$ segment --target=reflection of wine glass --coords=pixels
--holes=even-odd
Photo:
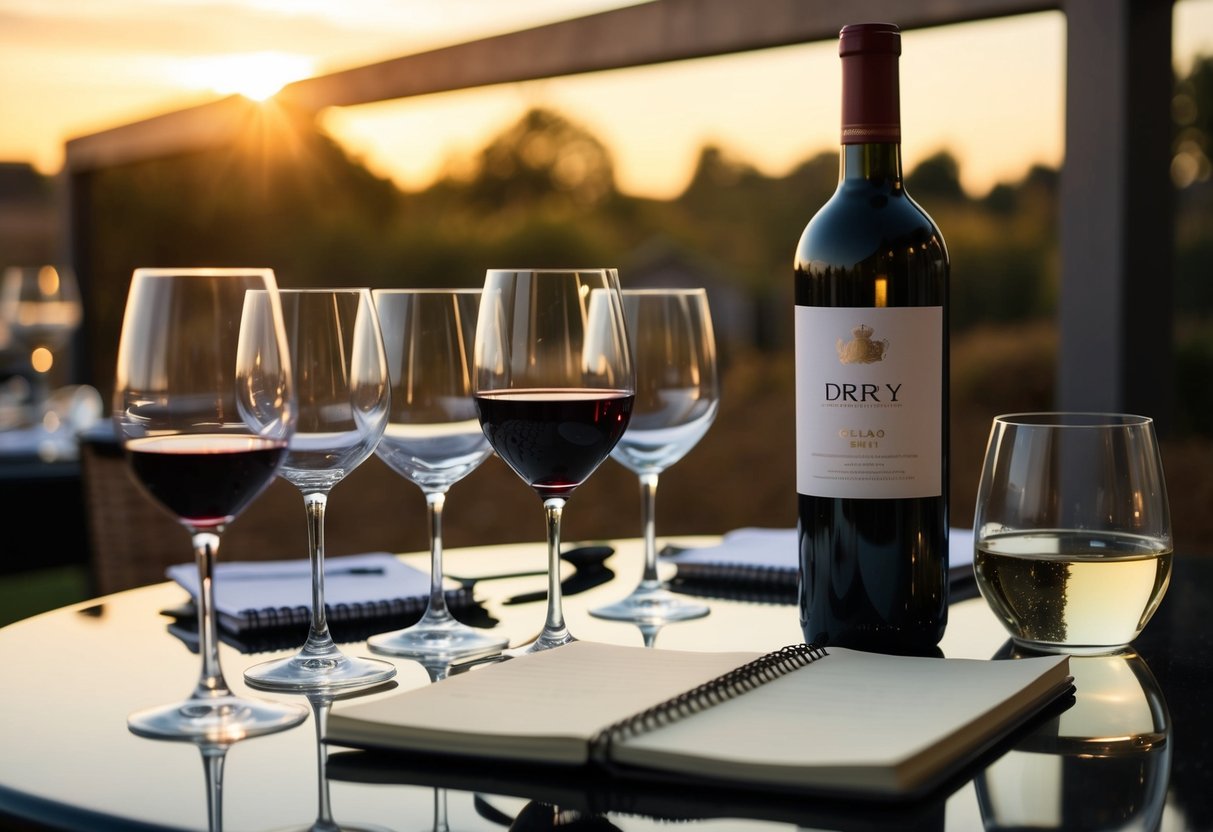
[[[260,663],[245,670],[245,680],[256,687],[281,690],[334,689],[386,681],[397,673],[390,662],[345,656],[334,643],[328,626],[324,598],[324,523],[328,494],[334,486],[371,455],[386,425],[390,393],[382,338],[370,291],[364,288],[283,290],[279,292],[293,367],[299,420],[279,474],[302,492],[308,521],[309,555],[312,577],[312,606],[309,634],[300,651],[293,657]],[[254,302],[268,302],[268,293],[255,293]]]
[[[44,266],[12,267],[5,270],[0,290],[0,326],[6,327],[14,345],[23,351],[33,374],[31,380],[31,401],[37,408],[44,401],[51,386],[50,382],[59,353],[68,345],[82,318],[82,306],[74,273],[69,267]]]
[[[178,519],[192,537],[199,575],[198,622],[202,668],[196,688],[186,701],[130,714],[129,729],[140,735],[222,742],[293,726],[306,719],[306,708],[234,696],[220,668],[216,618],[213,611],[213,568],[222,532],[272,481],[286,453],[296,418],[292,375],[274,275],[270,269],[136,269],[131,280],[119,344],[114,397],[114,422],[132,472],[145,491]],[[269,290],[264,304],[245,299],[249,289]]]
[[[639,584],[625,599],[589,611],[599,618],[656,624],[702,617],[710,611],[706,604],[688,601],[669,591],[658,577],[655,517],[655,497],[660,473],[679,460],[702,438],[716,417],[719,399],[715,343],[706,292],[702,289],[670,290],[623,290],[624,309],[636,372],[636,399],[629,426],[610,456],[640,477],[644,542],[644,570]]]
[[[1170,717],[1160,688],[1142,657],[1130,649],[1110,655],[1070,656],[1069,667],[1075,682],[1075,704],[1034,730],[980,773],[973,783],[986,830],[1055,829],[1157,829],[1164,809],[1170,776],[1171,744],[1168,740]],[[1016,658],[1034,654],[1009,642],[994,658]]]
[[[627,428],[635,395],[635,380],[617,275],[615,269],[537,270],[490,270],[486,277],[475,339],[476,400],[481,426],[497,454],[542,498],[546,519],[549,570],[547,616],[540,636],[520,652],[534,652],[574,641],[563,618],[560,578],[560,530],[563,507],[573,492],[606,458]]]
[[[441,521],[447,490],[481,464],[492,451],[481,429],[472,397],[470,357],[481,290],[399,290],[377,290],[373,293],[387,345],[392,393],[390,421],[376,453],[390,468],[421,488],[428,508],[431,561],[431,588],[426,612],[418,622],[402,630],[372,636],[367,643],[372,651],[400,656],[450,658],[500,650],[508,639],[462,624],[448,610],[443,582]]]
[[[291,827],[285,832],[389,832],[388,828],[377,825],[338,823],[334,820],[332,808],[330,786],[327,772],[329,749],[324,740],[327,733],[327,721],[334,700],[352,698],[383,691],[395,687],[395,682],[337,695],[330,690],[309,690],[306,695],[312,709],[316,740],[318,794],[317,799],[317,814],[312,824],[306,827]]]
[[[1037,649],[1083,654],[1115,651],[1135,639],[1155,612],[1169,584],[1172,558],[1172,534],[1162,463],[1151,419],[1142,416],[1089,413],[1022,413],[994,418],[976,502],[974,571],[980,591],[1016,642]]]

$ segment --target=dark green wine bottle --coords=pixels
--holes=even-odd
[[[902,178],[898,64],[902,41],[897,25],[864,23],[845,26],[839,33],[843,86],[840,180],[836,191],[804,229],[795,254],[796,430],[801,623],[806,641],[885,652],[931,653],[941,638],[947,621],[948,513],[948,255],[942,234],[927,213],[906,193]]]

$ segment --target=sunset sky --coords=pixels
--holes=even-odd
[[[624,0],[89,0],[0,0],[0,161],[30,161],[47,174],[60,169],[65,140],[235,92],[264,95],[281,82],[629,4]],[[330,111],[323,116],[323,127],[377,172],[408,188],[422,188],[447,165],[465,160],[530,105],[554,107],[604,140],[615,156],[619,186],[631,194],[672,197],[685,185],[700,146],[711,141],[769,174],[780,175],[801,160],[837,144],[839,73],[836,43],[828,42],[643,68],[500,86]],[[946,147],[959,158],[965,187],[977,196],[999,181],[1016,181],[1032,163],[1061,164],[1065,25],[1060,12],[905,32],[902,57],[903,139],[907,165]],[[1186,73],[1195,54],[1213,55],[1213,0],[1179,0],[1174,11],[1175,68]]]

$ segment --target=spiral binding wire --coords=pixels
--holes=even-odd
[[[590,746],[592,758],[603,763],[608,762],[611,744],[649,732],[734,698],[828,655],[826,648],[813,644],[804,643],[787,646],[767,654],[687,691],[605,728],[592,739]]]

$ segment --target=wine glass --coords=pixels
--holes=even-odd
[[[679,460],[704,436],[716,417],[720,401],[714,336],[706,291],[702,289],[635,289],[622,292],[633,361],[636,366],[636,400],[626,432],[611,452],[611,457],[639,476],[644,540],[644,567],[640,582],[624,599],[589,611],[600,618],[658,625],[708,615],[708,605],[687,600],[670,591],[658,577],[655,513],[655,497],[660,473]]]
[[[627,336],[617,272],[613,269],[542,269],[494,270],[487,272],[476,333],[474,357],[476,406],[483,430],[494,450],[541,498],[545,514],[548,555],[548,596],[546,622],[538,638],[523,648],[505,652],[507,656],[540,651],[575,641],[563,617],[560,572],[560,533],[563,508],[575,489],[605,460],[627,428],[635,396],[635,374]]]
[[[199,578],[198,621],[202,667],[196,687],[185,701],[138,711],[127,717],[130,730],[139,735],[186,740],[228,741],[294,726],[306,719],[307,709],[297,704],[266,702],[233,694],[222,673],[213,600],[213,568],[223,531],[275,479],[297,421],[289,353],[272,269],[209,268],[167,269],[139,268],[133,272],[120,337],[114,389],[114,423],[132,473],[141,487],[180,522],[192,538]],[[266,302],[252,302],[250,289],[266,290]]]
[[[331,690],[381,682],[395,676],[396,666],[384,661],[347,656],[335,645],[328,626],[324,595],[325,513],[330,490],[371,455],[386,426],[390,396],[386,358],[379,324],[369,288],[283,289],[278,291],[285,323],[298,405],[298,422],[279,475],[302,491],[307,518],[312,587],[312,600],[309,633],[301,649],[292,657],[260,663],[245,670],[244,677],[249,684],[265,689],[302,691]],[[253,295],[257,303],[269,300],[266,292]]]
[[[447,659],[501,650],[509,639],[463,624],[451,614],[446,604],[442,560],[442,514],[448,489],[479,466],[493,452],[480,427],[472,394],[471,350],[481,292],[477,289],[378,289],[373,294],[387,345],[392,393],[390,421],[375,453],[388,467],[419,487],[426,499],[431,560],[431,587],[426,611],[417,623],[398,631],[369,637],[367,646],[374,652],[420,659],[425,657]]]
[[[0,288],[0,324],[6,328],[14,346],[22,349],[32,373],[29,400],[36,419],[40,417],[39,410],[47,398],[59,354],[70,342],[82,319],[82,305],[76,280],[72,269],[62,266],[44,265],[40,266],[16,266],[6,268]]]
[[[1017,644],[1039,651],[1089,655],[1121,651],[1138,636],[1159,606],[1170,581],[1173,549],[1169,507],[1160,454],[1151,418],[1129,414],[1073,413],[1022,413],[998,416],[993,421],[977,495],[974,524],[974,572],[979,590]]]

